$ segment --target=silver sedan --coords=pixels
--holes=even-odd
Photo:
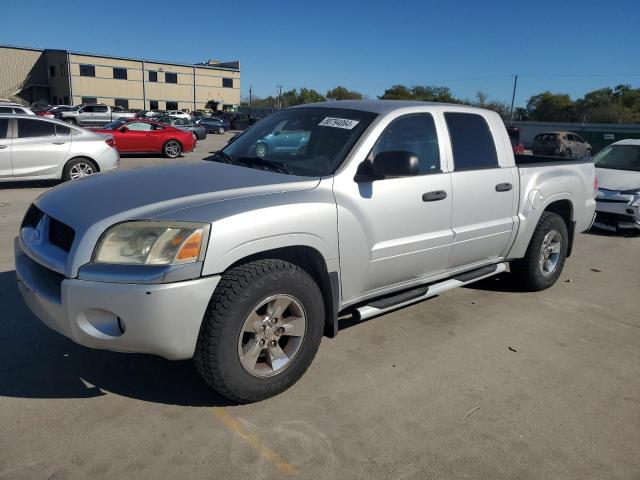
[[[11,181],[53,179],[71,180],[119,167],[119,156],[112,138],[107,135],[99,134],[52,119],[23,115],[0,115],[0,182]]]

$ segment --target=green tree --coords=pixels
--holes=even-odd
[[[556,94],[546,91],[540,94],[532,96],[527,103],[527,109],[531,120],[538,121],[562,121],[567,122],[576,120],[577,116],[575,112],[575,105],[568,94]]]
[[[385,90],[382,96],[377,97],[380,99],[399,100],[408,100],[413,99],[412,92],[406,87],[402,85],[395,85],[390,88]]]
[[[359,100],[363,98],[362,94],[356,91],[352,91],[342,86],[338,86],[333,89],[326,92],[326,98],[333,100]]]
[[[414,100],[438,102],[453,103],[460,103],[460,100],[453,96],[453,95],[448,87],[434,86],[415,86],[408,88],[403,85],[394,85],[377,98],[383,99],[400,100]]]

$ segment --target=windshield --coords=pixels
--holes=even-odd
[[[273,114],[257,123],[221,151],[230,163],[246,164],[260,169],[261,163],[266,167],[270,164],[282,165],[281,170],[295,175],[308,176],[325,176],[333,173],[365,130],[376,117],[375,113],[353,110],[316,107],[287,109]]]
[[[112,122],[103,127],[103,129],[110,130],[115,130],[123,126],[123,125],[128,121],[124,119],[120,119]]]
[[[595,157],[594,162],[596,167],[600,168],[631,171],[640,172],[640,145],[614,145],[606,148]]]

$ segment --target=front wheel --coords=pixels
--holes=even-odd
[[[220,134],[224,134],[224,129],[225,128],[221,127],[218,129],[218,133]]]
[[[511,273],[515,275],[522,287],[527,291],[538,291],[546,289],[554,285],[561,273],[565,262],[568,246],[568,231],[565,221],[557,214],[550,212],[543,212],[531,239],[524,258],[510,262]]]
[[[169,140],[164,144],[163,149],[163,153],[166,157],[171,158],[177,158],[182,152],[182,145],[178,141],[174,140]]]
[[[296,382],[308,368],[314,358],[322,337],[324,321],[324,305],[321,293],[317,285],[307,272],[288,262],[276,259],[257,261],[234,267],[223,275],[211,300],[203,321],[194,356],[196,368],[207,383],[220,394],[234,402],[245,403],[262,400],[284,391]]]

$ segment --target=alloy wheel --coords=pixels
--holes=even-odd
[[[258,377],[271,377],[285,370],[291,363],[299,352],[304,340],[307,326],[306,315],[301,303],[294,297],[284,294],[278,294],[269,297],[260,302],[251,312],[243,324],[238,341],[238,356],[243,367],[250,375]]]
[[[542,243],[539,259],[539,268],[543,276],[548,277],[554,273],[559,263],[562,249],[562,238],[560,234],[557,230],[550,230],[545,236]]]

